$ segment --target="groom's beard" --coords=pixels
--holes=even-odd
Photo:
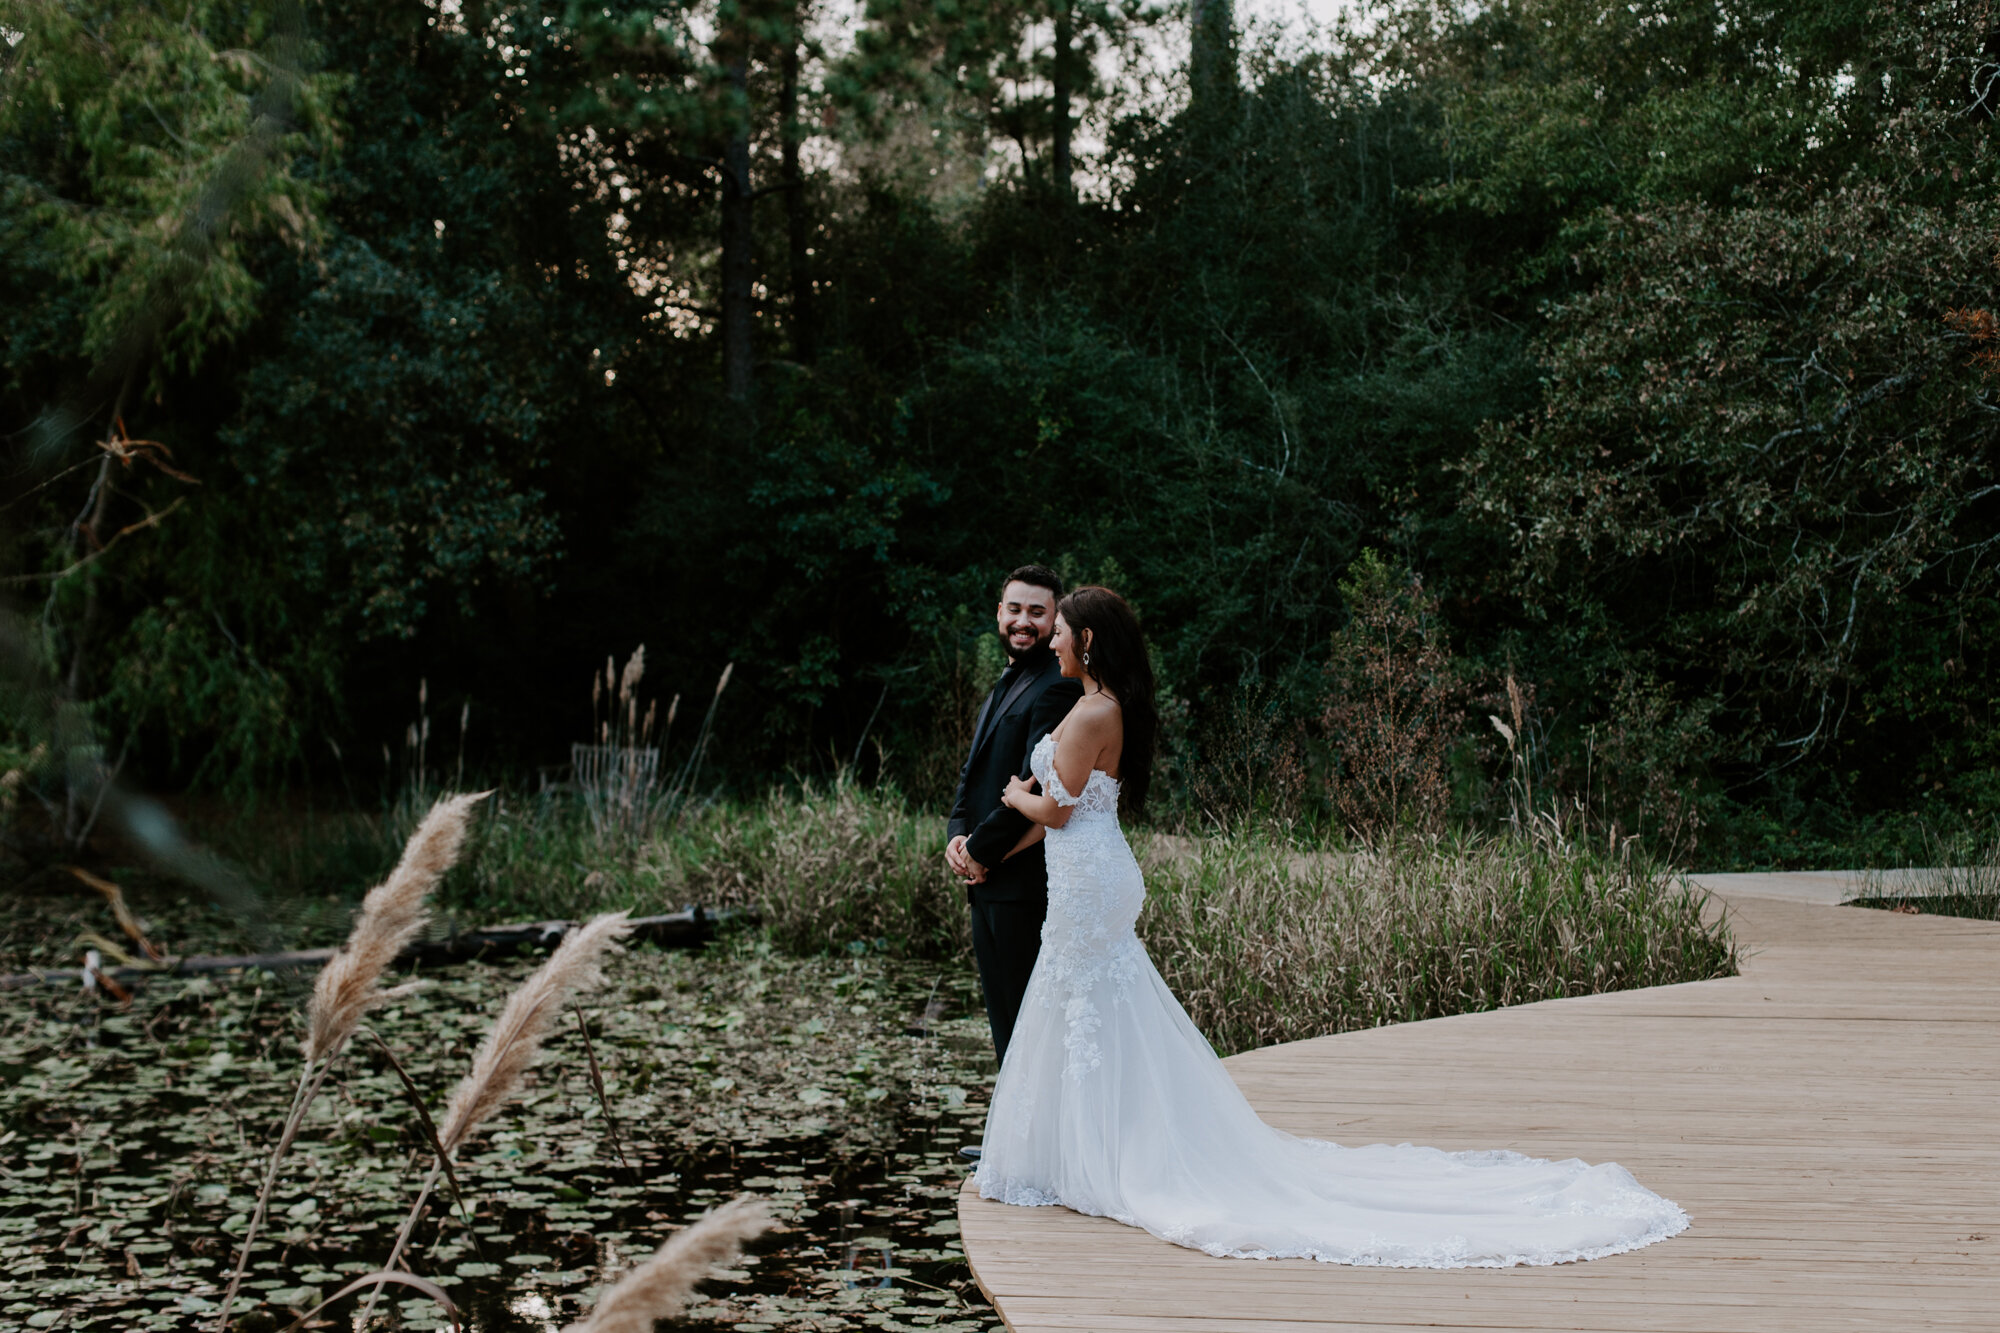
[[[1036,661],[1042,656],[1052,652],[1047,638],[1040,638],[1032,647],[1016,652],[1009,644],[1007,653],[1009,669]]]

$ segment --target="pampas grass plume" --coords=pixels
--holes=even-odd
[[[416,988],[417,982],[384,989],[377,984],[385,970],[422,929],[428,919],[427,895],[456,861],[462,849],[472,806],[490,793],[451,796],[436,802],[411,837],[390,877],[367,893],[350,938],[319,973],[307,1009],[308,1029],[304,1047],[308,1061],[336,1054],[347,1043],[367,1011]]]
[[[645,668],[645,647],[642,643],[629,658],[620,678],[619,696],[620,700],[629,700],[643,676]]]
[[[672,1238],[651,1257],[634,1266],[600,1296],[588,1318],[569,1326],[563,1333],[652,1333],[655,1322],[679,1315],[694,1287],[708,1276],[713,1268],[735,1262],[743,1245],[774,1225],[763,1200],[745,1195],[710,1212]]]
[[[570,992],[595,986],[603,980],[600,965],[605,955],[630,929],[627,912],[605,913],[568,932],[548,960],[513,993],[475,1056],[472,1067],[453,1094],[439,1133],[440,1146],[446,1154],[454,1154],[474,1129],[503,1104],[518,1085]]]
[[[428,921],[427,895],[458,858],[464,842],[471,807],[490,793],[449,796],[435,804],[410,838],[396,867],[385,881],[368,892],[348,940],[319,973],[307,1005],[307,1034],[303,1044],[304,1063],[291,1108],[274,1148],[239,1250],[237,1264],[216,1313],[215,1333],[225,1331],[283,1159],[334,1062],[369,1010],[418,988],[416,983],[381,988],[379,978]]]
[[[395,1270],[417,1222],[446,1165],[480,1124],[492,1115],[515,1092],[570,993],[602,982],[601,960],[630,929],[627,912],[605,913],[566,933],[553,954],[510,996],[475,1056],[471,1068],[453,1092],[437,1137],[439,1156],[396,1237],[384,1270]],[[373,1288],[354,1326],[366,1327],[382,1288]]]

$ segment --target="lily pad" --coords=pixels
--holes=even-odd
[[[926,1230],[952,1219],[963,1169],[951,1153],[977,1134],[992,1062],[973,979],[876,959],[798,960],[723,947],[696,954],[636,949],[614,961],[606,990],[583,1003],[611,1114],[605,1116],[573,1020],[555,1030],[526,1086],[469,1141],[454,1165],[465,1204],[437,1197],[418,1224],[410,1265],[445,1282],[477,1326],[512,1327],[532,1300],[555,1328],[583,1316],[593,1289],[654,1250],[684,1224],[745,1191],[768,1197],[787,1224],[704,1290],[698,1319],[782,1330],[909,1326],[998,1329],[949,1233]],[[71,1307],[100,1327],[181,1328],[213,1313],[294,1087],[299,1007],[269,975],[221,979],[202,988],[158,980],[134,1003],[131,1032],[152,1035],[143,1064],[101,1043],[52,997],[33,996],[0,1016],[1,1109],[0,1182],[8,1202],[0,1233],[0,1324]],[[381,1266],[426,1167],[401,1081],[372,1044],[355,1044],[339,1063],[286,1160],[251,1267],[255,1300],[283,1309]],[[420,998],[370,1016],[436,1117],[499,1007],[534,959],[443,969]],[[904,1031],[935,987],[950,1009],[918,1037]],[[441,1318],[430,1303],[396,1299],[407,1328]],[[856,1268],[842,1257],[864,1223],[876,1247]],[[66,1252],[52,1247],[81,1226]]]

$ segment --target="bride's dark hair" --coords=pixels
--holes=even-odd
[[[1121,705],[1124,730],[1123,750],[1119,761],[1121,806],[1134,815],[1142,811],[1147,797],[1157,729],[1154,676],[1139,621],[1125,598],[1103,586],[1085,585],[1061,598],[1057,609],[1071,632],[1080,656],[1086,634],[1089,638],[1089,673]]]

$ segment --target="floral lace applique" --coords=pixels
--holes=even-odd
[[[1145,953],[1132,926],[1138,904],[1129,898],[1144,891],[1134,863],[1131,876],[1093,874],[1080,868],[1118,865],[1121,856],[1130,863],[1130,853],[1116,820],[1120,783],[1100,769],[1094,770],[1078,795],[1069,794],[1055,768],[1053,736],[1045,736],[1034,749],[1030,763],[1045,792],[1074,812],[1064,828],[1051,828],[1047,836],[1050,898],[1039,965],[1051,983],[1040,992],[1044,1005],[1062,1005],[1064,1020],[1065,1075],[1075,1083],[1103,1065],[1103,1055],[1095,1036],[1102,1026],[1101,1002],[1121,1003],[1144,969]]]
[[[1036,744],[1031,756],[1031,769],[1046,791],[1059,806],[1075,808],[1072,824],[1077,816],[1093,814],[1116,815],[1120,782],[1101,769],[1093,769],[1080,793],[1073,795],[1068,792],[1055,768],[1054,761],[1055,741],[1051,732]]]

